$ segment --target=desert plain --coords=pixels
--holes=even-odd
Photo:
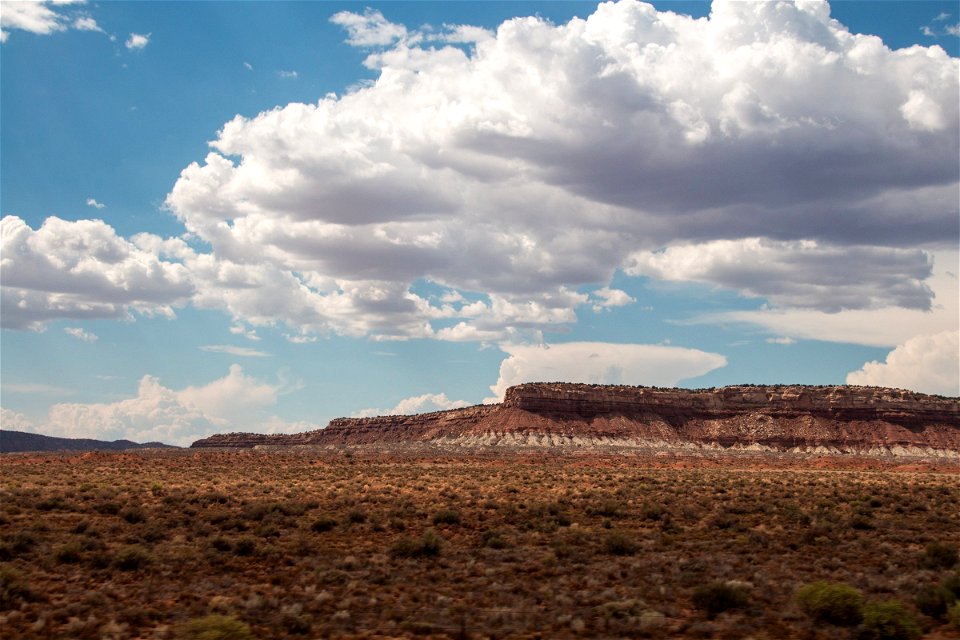
[[[448,454],[430,447],[307,449],[193,450],[3,455],[0,467],[0,632],[4,638],[755,638],[960,638],[955,600],[960,596],[960,467],[957,459],[759,454],[748,452],[580,452],[546,449]],[[818,588],[830,598],[856,601],[838,613],[817,602]]]

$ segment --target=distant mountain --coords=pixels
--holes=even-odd
[[[60,451],[120,450],[150,448],[176,448],[159,442],[152,442],[142,444],[126,440],[119,440],[110,442],[91,439],[81,439],[54,437],[39,434],[8,430],[0,430],[0,453],[29,452]]]

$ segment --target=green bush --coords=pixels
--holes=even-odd
[[[798,589],[795,597],[801,609],[815,622],[823,622],[840,626],[852,626],[861,622],[863,615],[863,598],[858,590],[846,584],[818,581],[803,586]]]
[[[871,603],[865,606],[863,612],[863,622],[859,630],[858,640],[918,640],[922,635],[922,631],[913,618],[900,602],[895,600]]]
[[[960,563],[960,556],[955,546],[950,544],[938,542],[927,544],[922,562],[923,568],[936,569],[949,569]]]
[[[956,629],[960,631],[960,601],[957,601],[955,604],[948,608],[946,615],[947,622]]]
[[[724,582],[715,582],[695,588],[692,597],[692,601],[695,607],[705,611],[710,619],[720,613],[730,609],[740,608],[748,604],[749,598],[745,590],[741,587]]]
[[[177,640],[257,640],[248,625],[230,616],[212,615],[192,620],[181,627],[176,635]]]

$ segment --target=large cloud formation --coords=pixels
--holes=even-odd
[[[883,363],[875,361],[866,363],[861,369],[850,373],[846,380],[848,384],[873,385],[897,388],[901,387],[923,392],[951,396],[960,396],[960,367],[957,362],[960,351],[960,331],[945,331],[937,334],[915,336],[890,352]]]
[[[953,246],[958,233],[958,62],[938,47],[889,50],[878,37],[850,33],[821,2],[715,2],[709,18],[695,19],[628,0],[601,4],[590,17],[556,25],[534,17],[508,20],[494,33],[454,25],[436,39],[391,23],[379,12],[335,14],[351,42],[370,51],[366,64],[380,73],[375,82],[342,96],[328,95],[314,104],[296,103],[224,124],[205,159],[184,168],[166,203],[208,254],[179,239],[138,236],[132,244],[161,260],[149,282],[163,289],[142,300],[128,294],[103,311],[89,300],[93,313],[165,309],[189,293],[175,272],[187,270],[193,305],[224,310],[241,326],[285,325],[296,334],[327,333],[388,339],[509,340],[573,323],[578,307],[603,307],[615,299],[582,292],[609,283],[614,272],[711,283],[767,298],[775,307],[828,312],[896,307],[924,310],[931,306],[929,250]],[[59,315],[74,317],[86,309],[72,303],[40,309],[76,281],[70,270],[58,270],[57,285],[21,283],[3,309],[24,306],[13,326],[32,326]],[[422,294],[424,281],[438,286],[444,294]]]
[[[135,396],[109,403],[59,403],[52,406],[45,420],[35,424],[21,414],[5,409],[0,409],[5,428],[27,431],[42,430],[43,434],[71,438],[91,438],[108,440],[127,439],[140,442],[159,441],[164,443],[185,446],[197,439],[217,432],[243,430],[274,433],[302,431],[316,426],[303,423],[288,423],[270,414],[269,409],[275,405],[279,396],[290,390],[284,382],[273,384],[250,377],[237,365],[232,365],[227,375],[204,385],[176,390],[166,387],[154,376],[146,375],[141,379]]]

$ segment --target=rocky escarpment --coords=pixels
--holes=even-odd
[[[248,447],[278,445],[319,445],[333,446],[423,442],[467,446],[501,445],[530,446],[692,448],[732,448],[783,451],[814,451],[852,453],[909,453],[960,456],[960,400],[896,389],[843,386],[737,386],[697,390],[556,383],[531,383],[508,388],[503,403],[416,415],[332,420],[326,428],[294,435],[223,434],[196,441],[192,447]]]

